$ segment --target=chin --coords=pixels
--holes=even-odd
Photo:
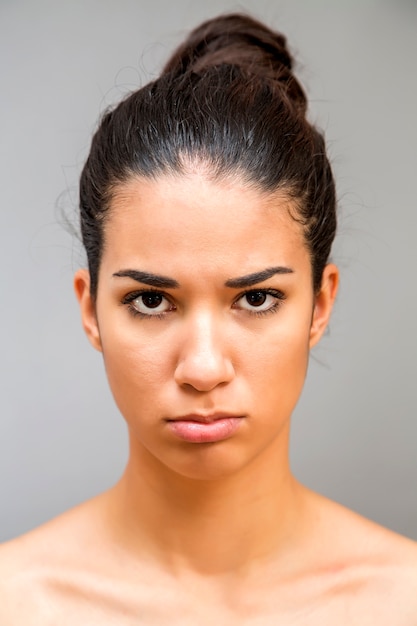
[[[152,451],[148,449],[141,454],[140,471],[145,470],[158,480],[158,476],[165,485],[183,479],[190,481],[206,482],[223,481],[244,474],[246,469],[250,469],[251,480],[253,480],[255,466],[267,466],[268,472],[274,472],[278,463],[285,462],[285,457],[276,446],[280,447],[278,438],[274,445],[263,444],[249,448],[241,442],[231,439],[215,443],[185,444],[174,450],[169,450],[165,455],[162,450]]]

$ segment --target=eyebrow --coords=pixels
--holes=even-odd
[[[268,279],[277,274],[288,274],[293,273],[292,269],[288,267],[279,266],[277,267],[271,267],[261,271],[246,275],[241,277],[229,279],[225,282],[225,286],[233,288],[243,288],[255,285]]]
[[[162,288],[177,288],[181,285],[174,279],[163,275],[159,275],[134,269],[124,269],[113,274],[114,277],[125,277],[130,278],[138,282],[152,286]],[[277,274],[288,274],[293,273],[292,268],[281,266],[267,268],[264,270],[239,277],[226,280],[225,286],[232,288],[243,288],[255,285],[268,279]]]
[[[127,277],[141,283],[156,287],[165,288],[178,288],[180,284],[176,280],[169,277],[164,276],[142,271],[130,269],[121,270],[113,274],[114,277]]]

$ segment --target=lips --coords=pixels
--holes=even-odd
[[[167,425],[171,433],[176,437],[184,441],[192,443],[213,443],[227,439],[233,435],[238,429],[245,417],[241,415],[222,413],[215,413],[213,414],[191,414],[167,420]]]

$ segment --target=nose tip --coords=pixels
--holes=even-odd
[[[231,381],[234,375],[233,366],[229,361],[220,358],[215,360],[212,356],[205,358],[202,355],[201,358],[189,360],[183,360],[178,363],[175,374],[175,381],[181,386],[190,386],[199,391],[209,391],[213,389],[217,386]]]
[[[213,333],[209,332],[205,329],[201,332],[192,334],[190,328],[190,332],[183,345],[175,370],[175,381],[181,386],[190,386],[199,391],[209,391],[213,389],[217,386],[229,382],[233,379],[235,373],[233,364],[227,353],[225,342],[220,341],[214,342]]]

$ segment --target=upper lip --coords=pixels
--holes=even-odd
[[[231,413],[223,412],[218,412],[214,413],[195,413],[184,415],[179,416],[172,418],[170,418],[166,421],[191,421],[203,423],[211,423],[217,420],[222,419],[242,417],[242,414]]]

